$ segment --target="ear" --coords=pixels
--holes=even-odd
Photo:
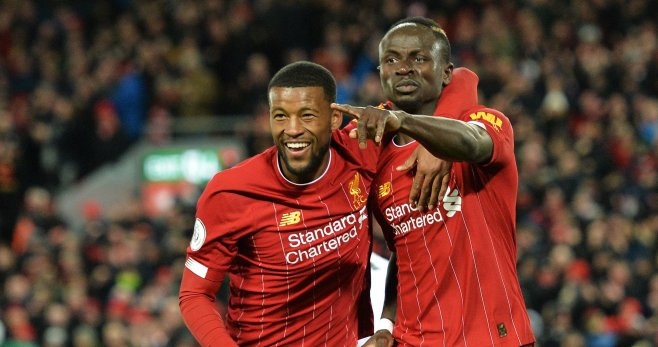
[[[342,121],[343,117],[342,112],[336,110],[332,110],[331,119],[331,129],[332,131],[338,129],[342,123]]]
[[[449,63],[444,66],[442,73],[443,86],[447,85],[451,82],[453,73],[454,65],[451,63]]]

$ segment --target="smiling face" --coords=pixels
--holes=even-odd
[[[385,95],[398,108],[410,113],[432,114],[442,91],[443,86],[449,83],[452,75],[452,64],[441,58],[441,46],[434,35],[431,29],[421,25],[410,23],[406,23],[395,27],[388,32],[381,41],[379,49],[380,63],[380,78]]]
[[[331,132],[339,126],[343,116],[330,108],[330,103],[325,96],[323,87],[312,87],[272,87],[269,92],[270,116],[271,131],[277,149],[282,171],[286,178],[297,183],[306,183],[320,176],[327,165],[329,154],[329,146],[331,139]]]

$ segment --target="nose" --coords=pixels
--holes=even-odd
[[[289,120],[287,125],[284,131],[286,135],[293,137],[303,134],[304,130],[301,120],[297,117],[292,116]]]
[[[413,72],[414,70],[412,64],[411,65],[407,59],[401,59],[398,63],[396,69],[396,74],[401,75],[406,75]]]

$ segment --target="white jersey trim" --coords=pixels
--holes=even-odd
[[[467,124],[473,124],[480,127],[485,130],[486,130],[486,126],[482,123],[478,121],[468,121]]]
[[[391,142],[394,146],[399,148],[403,148],[416,142],[417,142],[415,139],[405,144],[399,145],[401,144],[397,144],[395,140],[396,140],[398,136],[396,133],[391,140]]]
[[[190,257],[188,257],[185,263],[185,267],[187,268],[195,274],[200,277],[205,279],[209,268]]]

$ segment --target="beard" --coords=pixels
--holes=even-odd
[[[291,165],[288,160],[286,156],[285,148],[278,148],[279,161],[285,166],[286,170],[295,176],[299,182],[295,183],[304,183],[312,181],[315,177],[311,176],[315,174],[322,163],[324,156],[329,150],[329,143],[320,148],[315,152],[311,152],[311,157],[308,163],[304,166],[300,168],[296,168]]]

